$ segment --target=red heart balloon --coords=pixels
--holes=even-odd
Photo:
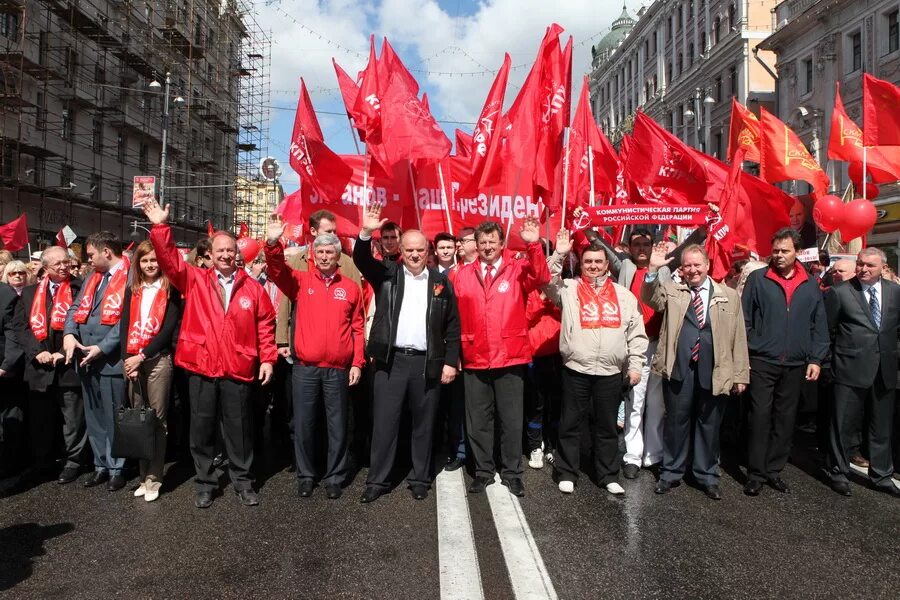
[[[237,240],[237,247],[245,263],[250,263],[258,256],[260,249],[260,245],[258,241],[252,238],[246,237]]]
[[[839,197],[832,195],[827,195],[817,200],[813,208],[813,218],[815,223],[819,229],[827,233],[831,233],[838,229],[841,224],[844,210],[844,204]]]
[[[843,220],[840,226],[841,239],[845,242],[858,238],[870,231],[874,225],[877,219],[877,212],[873,203],[868,200],[864,200],[860,198],[852,201],[844,206]]]

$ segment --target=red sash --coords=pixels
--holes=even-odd
[[[48,331],[45,314],[46,303],[49,286],[49,276],[45,276],[38,285],[30,311],[29,323],[35,338],[39,341],[44,341],[48,336]],[[67,313],[72,303],[73,298],[69,279],[59,284],[55,295],[50,317],[50,328],[57,331],[63,331]]]
[[[611,278],[607,277],[606,281],[598,290],[581,278],[577,287],[581,325],[582,329],[592,329],[604,327],[611,328],[617,328],[621,326],[621,318],[618,300]]]
[[[130,313],[132,322],[129,327],[128,332],[126,350],[127,354],[134,355],[143,350],[160,330],[166,308],[168,295],[167,290],[162,289],[158,290],[152,302],[147,321],[142,324],[141,313],[141,303],[143,288],[132,294],[130,305]]]
[[[123,299],[128,273],[127,266],[123,266],[116,274],[112,276],[104,292],[101,309],[101,325],[113,325],[117,323],[121,316],[123,305]],[[104,274],[95,272],[85,285],[84,291],[81,302],[74,315],[75,322],[81,324],[86,323],[94,303],[94,295]]]

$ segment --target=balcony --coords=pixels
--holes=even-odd
[[[820,0],[787,0],[776,5],[773,14],[774,22],[772,27],[773,31],[777,31],[812,6],[822,1]]]

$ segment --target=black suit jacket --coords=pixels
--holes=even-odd
[[[43,392],[51,385],[57,385],[67,387],[80,387],[81,382],[75,368],[75,361],[68,365],[61,361],[55,366],[43,365],[38,363],[34,358],[43,351],[64,353],[63,348],[63,331],[54,330],[48,326],[48,337],[42,341],[37,341],[28,323],[38,284],[26,286],[22,293],[21,302],[25,323],[22,338],[25,365],[24,378],[30,389]],[[73,299],[78,296],[82,283],[81,279],[72,279],[70,283]],[[48,325],[50,321],[51,303],[48,291],[44,315]]]
[[[833,365],[835,382],[854,387],[869,388],[875,383],[876,376],[880,376],[887,390],[896,389],[897,363],[897,331],[900,324],[900,285],[881,279],[881,326],[877,328],[873,320],[867,298],[858,279],[854,277],[831,288],[825,298],[825,303],[832,343]]]
[[[24,327],[23,315],[20,305],[20,298],[14,289],[6,283],[0,283],[0,368],[6,372],[7,377],[21,374],[23,352],[21,341],[22,331]]]
[[[354,263],[375,291],[376,308],[367,346],[367,354],[382,363],[388,363],[393,352],[399,315],[403,298],[404,282],[403,264],[391,261],[378,261],[372,256],[371,241],[357,238],[353,251]],[[456,299],[447,276],[429,267],[428,273],[429,303],[426,314],[426,332],[427,344],[425,377],[430,378],[440,378],[444,364],[458,368],[460,337],[460,326]]]

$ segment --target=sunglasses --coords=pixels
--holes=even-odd
[[[15,276],[13,275],[22,276],[27,276],[27,273],[24,271],[14,271],[16,272],[11,272],[10,271],[9,276]]]

